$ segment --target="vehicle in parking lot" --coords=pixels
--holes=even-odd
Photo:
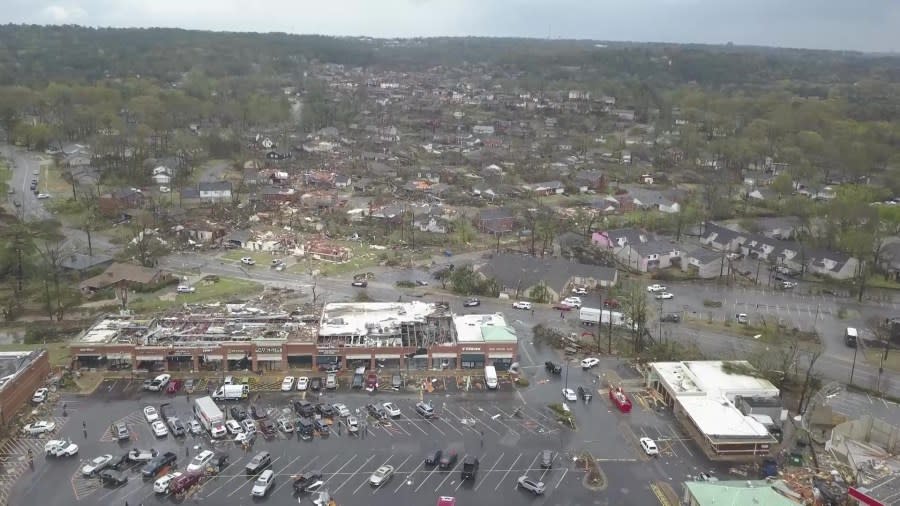
[[[314,424],[311,418],[304,417],[300,417],[296,423],[296,430],[303,440],[310,440],[314,434],[315,430]]]
[[[320,377],[315,376],[315,377],[310,378],[309,387],[310,390],[315,391],[319,391],[322,387],[322,381]]]
[[[241,426],[244,431],[248,433],[255,432],[257,431],[257,426],[255,421],[249,418],[245,418],[241,423]]]
[[[120,470],[126,467],[132,463],[129,458],[129,453],[126,452],[118,457],[113,459],[108,466],[108,467],[116,470]]]
[[[117,440],[126,440],[130,439],[130,434],[126,425],[124,422],[116,422],[111,425],[111,433],[113,437]]]
[[[544,483],[530,478],[524,475],[517,478],[517,485],[522,488],[530,492],[535,495],[542,495],[545,491],[545,487]]]
[[[455,506],[456,504],[455,497],[447,496],[442,496],[438,498],[437,506]]]
[[[317,483],[322,482],[322,473],[319,471],[311,471],[294,476],[293,488],[296,493],[303,493],[308,491]]]
[[[225,425],[226,428],[231,435],[237,435],[244,432],[244,431],[239,422],[234,419],[226,420]]]
[[[394,404],[390,402],[386,402],[382,405],[388,416],[393,417],[398,417],[402,414],[399,408]]]
[[[573,389],[568,388],[564,388],[563,390],[562,388],[562,394],[566,401],[570,401],[572,402],[577,401],[577,397]]]
[[[208,463],[212,460],[215,455],[213,451],[209,450],[203,450],[193,458],[186,468],[187,472],[203,471]]]
[[[586,402],[591,402],[593,394],[589,387],[582,386],[578,386],[577,390],[578,394],[582,399],[582,400]]]
[[[369,372],[366,378],[366,390],[370,392],[378,389],[378,375],[374,372]]]
[[[149,385],[148,390],[153,391],[162,391],[167,385],[171,378],[170,374],[161,374],[154,378]]]
[[[38,193],[37,195],[37,199],[49,199],[51,196],[49,194],[43,193]]]
[[[142,449],[134,448],[128,452],[128,457],[130,461],[137,462],[148,462],[159,454],[156,449]]]
[[[128,480],[128,476],[123,472],[112,469],[105,469],[99,473],[100,480],[104,485],[116,487],[126,484]]]
[[[193,287],[188,285],[178,285],[176,288],[176,293],[193,293],[197,290]]]
[[[231,406],[230,411],[231,417],[235,420],[239,422],[243,421],[244,419],[248,418],[248,413],[241,405]]]
[[[322,419],[317,419],[313,421],[315,433],[316,432],[322,437],[328,437],[330,434],[330,430],[328,424]]]
[[[465,457],[462,464],[461,476],[461,480],[475,480],[479,466],[479,460],[475,457],[470,455]]]
[[[293,389],[295,378],[292,376],[285,376],[282,382],[281,387],[281,391],[289,392]]]
[[[201,434],[202,430],[202,426],[199,421],[195,419],[191,419],[189,423],[189,430],[191,434],[196,435],[197,435]]]
[[[339,417],[344,418],[350,416],[350,410],[345,404],[341,403],[332,404],[332,407]]]
[[[245,265],[255,265],[255,263],[256,263],[254,259],[250,257],[242,257],[241,259],[241,263]]]
[[[358,372],[354,374],[352,379],[351,386],[352,389],[359,389],[363,388],[365,381],[364,374]]]
[[[44,447],[44,451],[46,456],[60,457],[73,456],[77,454],[79,449],[78,445],[70,441],[60,440],[49,440]]]
[[[165,424],[160,420],[155,420],[151,425],[152,431],[156,437],[164,437],[168,436],[169,432]]]
[[[655,298],[658,300],[666,300],[673,299],[675,295],[669,292],[664,292],[656,294]]]
[[[34,393],[32,397],[32,402],[37,403],[41,403],[45,402],[49,393],[49,388],[38,388]]]
[[[552,468],[553,454],[552,450],[546,449],[541,452],[540,461],[540,467],[544,469],[548,469]]]
[[[645,436],[640,439],[640,445],[644,452],[649,456],[655,456],[659,454],[658,448],[654,440]]]
[[[562,301],[563,303],[576,308],[580,308],[582,305],[582,301],[580,297],[575,296],[571,296],[566,298]]]
[[[517,301],[512,304],[512,307],[515,309],[528,310],[532,309],[532,305],[530,302],[524,301]]]
[[[183,423],[179,418],[175,417],[171,417],[167,419],[168,425],[174,437],[181,437],[186,435],[186,429]]]
[[[297,387],[296,387],[298,391],[306,391],[309,385],[309,378],[305,376],[300,376],[302,377],[297,378]]]
[[[319,403],[315,405],[315,411],[323,417],[332,418],[334,417],[334,410],[331,405],[324,403]]]
[[[652,293],[665,292],[667,289],[667,287],[663,285],[657,284],[652,284],[647,287],[647,291]]]
[[[266,451],[258,452],[245,467],[246,474],[254,475],[259,473],[271,464],[271,457],[270,453]]]
[[[101,470],[107,467],[114,457],[110,454],[105,454],[94,458],[86,464],[82,466],[81,471],[82,475],[90,477],[92,476]]]
[[[678,313],[665,313],[660,317],[660,321],[663,322],[674,323],[678,323],[682,320]]]
[[[475,307],[480,306],[480,299],[476,298],[471,298],[464,301],[463,306],[466,307]]]
[[[202,473],[185,473],[175,478],[170,482],[169,489],[172,494],[176,496],[183,493],[198,483],[199,483],[202,477]]]
[[[295,412],[302,417],[313,417],[315,412],[313,405],[309,401],[301,400],[294,400],[293,404]]]
[[[146,463],[141,472],[144,477],[152,477],[158,474],[162,470],[168,466],[175,464],[177,457],[173,452],[166,452],[161,455],[156,456]]]
[[[551,361],[546,361],[545,364],[545,369],[552,374],[561,374],[562,370],[562,366]]]
[[[45,433],[52,432],[56,427],[56,422],[42,420],[28,424],[23,427],[22,432],[28,435],[39,435]]]
[[[369,479],[369,483],[373,486],[377,487],[387,482],[393,475],[394,471],[394,467],[389,465],[382,465],[373,472]]]
[[[563,311],[570,311],[576,307],[565,302],[559,302],[552,305],[552,308],[556,310]]]
[[[174,479],[182,475],[183,473],[176,471],[166,474],[155,481],[153,487],[154,492],[158,494],[164,494],[168,493],[170,484]]]
[[[285,433],[292,433],[295,429],[293,423],[288,419],[284,417],[280,417],[277,421],[277,426],[279,430]]]
[[[424,460],[424,464],[430,466],[436,466],[440,462],[443,452],[440,448],[434,451],[427,454],[426,455]]]
[[[377,420],[383,420],[387,418],[387,414],[382,407],[376,404],[366,404],[366,410],[369,416],[371,416]]]
[[[327,373],[325,381],[325,388],[332,390],[337,388],[338,384],[336,373]]]
[[[596,366],[600,363],[600,359],[593,357],[589,357],[581,360],[581,367],[584,369],[588,369],[592,368]]]
[[[421,416],[426,419],[431,419],[434,415],[434,411],[433,407],[430,403],[422,402],[417,402],[415,405],[415,409],[417,413]]]
[[[399,390],[403,385],[403,378],[402,374],[398,373],[393,373],[391,380],[391,387],[395,390]]]
[[[260,430],[265,438],[273,438],[276,434],[276,430],[275,425],[270,419],[266,418],[257,421]]]
[[[458,458],[458,454],[456,450],[450,449],[451,450],[443,451],[438,463],[438,467],[445,470],[448,469],[452,469],[456,464]]]
[[[577,287],[572,290],[573,295],[587,295],[587,289],[584,287]]]
[[[255,497],[262,497],[266,496],[273,485],[275,480],[275,474],[273,470],[267,469],[257,478],[251,490],[251,495]]]
[[[347,417],[347,429],[350,434],[357,434],[359,430],[359,425],[358,421],[356,417],[351,415]]]

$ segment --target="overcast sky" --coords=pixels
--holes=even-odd
[[[134,27],[161,26],[211,30],[362,35],[378,37],[445,36],[506,36],[596,39],[603,40],[720,43],[873,51],[900,51],[900,2],[893,0],[256,0],[2,0],[1,23],[76,24],[95,26]]]

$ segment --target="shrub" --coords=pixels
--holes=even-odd
[[[400,280],[396,281],[395,285],[400,288],[413,288],[417,286],[414,282],[406,280]]]

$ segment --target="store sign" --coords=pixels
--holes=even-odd
[[[337,349],[329,348],[319,348],[317,349],[319,354],[325,354],[334,355],[338,354],[338,350]]]
[[[508,352],[513,351],[512,348],[508,347],[488,347],[487,350],[489,352]]]
[[[478,347],[463,347],[461,348],[463,352],[482,352],[482,348]]]
[[[257,354],[282,354],[282,349],[280,346],[276,347],[259,346],[256,349]]]

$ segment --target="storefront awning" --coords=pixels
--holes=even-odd
[[[458,354],[454,353],[433,353],[431,354],[432,358],[456,358]]]
[[[159,361],[164,360],[164,356],[162,355],[138,355],[136,358],[137,361]]]
[[[248,358],[248,354],[244,353],[245,352],[241,352],[239,353],[228,353],[228,360],[241,360],[245,358]]]
[[[371,355],[369,354],[356,354],[354,355],[348,355],[347,354],[346,359],[350,360],[371,359]]]
[[[204,355],[204,360],[209,361],[219,361],[223,360],[221,354],[208,354]]]
[[[488,358],[497,359],[511,359],[514,357],[513,353],[509,352],[502,352],[500,353],[490,353],[488,354]]]
[[[398,359],[402,356],[399,354],[376,354],[375,357],[377,359]]]
[[[282,359],[282,355],[278,354],[279,355],[271,354],[265,354],[259,355],[258,353],[257,358],[257,360],[268,361],[281,361]]]
[[[101,356],[99,353],[93,352],[78,352],[77,354],[76,352],[76,357],[83,358],[98,358]]]
[[[130,354],[132,353],[107,353],[106,358],[110,360],[130,360],[132,355]]]

